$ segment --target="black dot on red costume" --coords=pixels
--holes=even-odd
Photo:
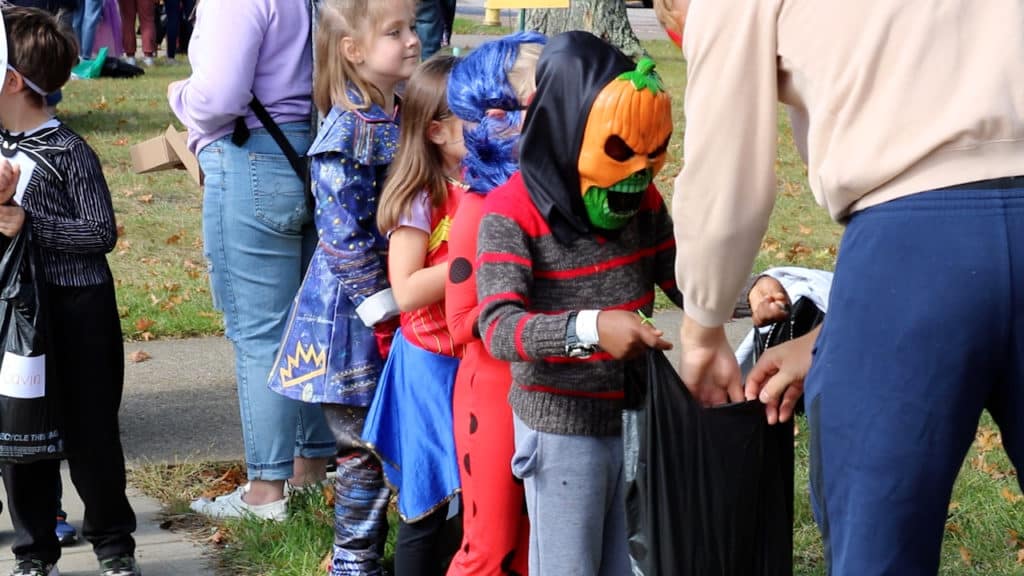
[[[449,279],[454,284],[458,284],[466,281],[471,277],[473,270],[473,265],[467,258],[459,257],[450,262],[449,267]]]
[[[466,453],[463,458],[463,466],[467,474],[467,475],[471,476],[470,454]]]
[[[471,413],[470,415],[469,434],[475,434],[477,430],[478,426],[478,421],[475,414]]]
[[[472,517],[474,517],[474,519],[477,515],[477,505],[474,500],[474,502],[472,504]]]
[[[470,550],[470,545],[468,542],[464,545],[463,550],[463,551],[465,554],[469,554]]]
[[[515,550],[511,550],[504,556],[501,562],[500,567],[503,574],[511,576],[512,575],[517,575],[517,573],[512,570],[511,565],[514,559],[515,555]]]

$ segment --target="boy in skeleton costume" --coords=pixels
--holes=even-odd
[[[514,414],[516,451],[512,471],[524,480],[531,525],[529,574],[620,575],[630,573],[626,544],[621,417],[625,360],[652,348],[671,347],[636,311],[652,314],[656,285],[681,305],[673,274],[675,252],[671,219],[652,180],[663,166],[672,129],[670,102],[649,58],[635,64],[614,48],[587,32],[570,32],[552,38],[540,57],[537,72],[537,91],[527,111],[520,144],[521,171],[488,195],[479,233],[477,284],[481,309],[479,332],[491,355],[512,362],[513,382],[509,396]]]

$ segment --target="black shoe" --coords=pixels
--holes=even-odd
[[[124,555],[99,561],[101,570],[100,576],[141,576],[142,573],[132,555]]]

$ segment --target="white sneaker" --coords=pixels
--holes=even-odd
[[[151,56],[147,56],[143,58],[143,65],[147,67],[152,67],[154,64],[154,60]]]
[[[134,66],[136,65],[136,61],[135,57],[124,57],[123,61],[128,64]]]
[[[249,484],[241,486],[232,493],[218,497],[212,500],[205,498],[197,499],[190,504],[190,509],[195,512],[215,518],[241,518],[247,516],[254,516],[261,519],[276,521],[284,521],[287,517],[287,507],[288,499],[287,495],[280,500],[261,505],[250,505],[244,501],[243,496],[249,489]]]

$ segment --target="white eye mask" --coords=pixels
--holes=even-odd
[[[0,70],[4,70],[4,79],[5,79],[8,62],[8,52],[7,41],[6,26],[1,13],[0,15]],[[2,93],[3,86],[0,82],[0,93]]]

